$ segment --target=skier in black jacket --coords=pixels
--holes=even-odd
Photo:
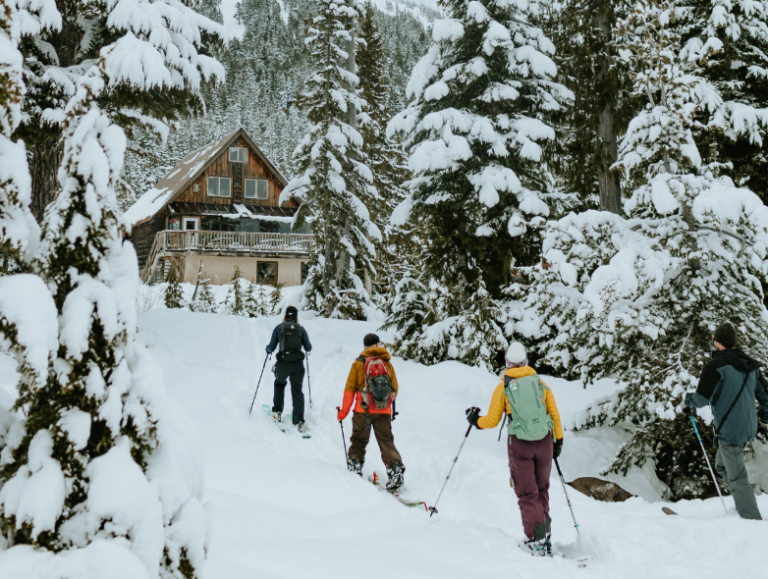
[[[267,353],[271,354],[279,345],[280,349],[276,355],[274,393],[272,412],[274,420],[281,421],[284,404],[285,386],[290,378],[293,406],[293,423],[301,432],[305,432],[306,428],[304,417],[304,399],[302,388],[305,371],[303,362],[305,355],[302,351],[302,345],[306,352],[310,352],[312,347],[305,329],[299,325],[297,320],[298,310],[293,306],[288,306],[285,311],[284,320],[274,328],[270,342],[266,349]]]
[[[716,469],[722,480],[727,481],[727,486],[734,498],[737,511],[743,519],[761,519],[753,490],[749,482],[743,459],[744,447],[753,440],[759,430],[763,436],[768,426],[768,388],[760,370],[760,364],[737,348],[736,330],[732,324],[726,322],[716,329],[713,337],[716,350],[712,354],[712,360],[703,368],[696,392],[686,394],[685,403],[688,408],[699,408],[711,403],[719,446],[716,456]],[[755,398],[759,405],[759,419],[756,409]]]

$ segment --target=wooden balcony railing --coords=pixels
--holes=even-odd
[[[157,233],[156,246],[156,252],[169,252],[191,250],[245,252],[293,253],[308,254],[313,241],[313,234],[250,233],[242,232],[196,231],[161,231]]]

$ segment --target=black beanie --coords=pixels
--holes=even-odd
[[[372,333],[368,333],[364,338],[364,345],[365,347],[369,347],[374,346],[380,342],[378,335]]]
[[[283,316],[287,318],[290,317],[294,319],[298,318],[297,317],[298,311],[296,307],[290,305],[286,308],[285,312],[285,316]]]
[[[727,322],[720,325],[714,332],[714,340],[727,348],[732,348],[736,346],[737,340],[737,335],[735,327],[730,323]]]

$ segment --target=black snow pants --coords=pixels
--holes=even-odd
[[[288,379],[290,379],[293,408],[293,424],[299,424],[304,422],[304,396],[302,391],[303,381],[305,371],[303,361],[289,362],[276,361],[273,406],[273,412],[283,412],[284,406],[285,390]]]

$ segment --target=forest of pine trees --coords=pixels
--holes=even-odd
[[[237,13],[246,33],[219,53],[229,75],[226,84],[206,89],[207,116],[184,121],[160,154],[157,144],[145,149],[158,157],[140,185],[127,175],[138,191],[210,133],[243,125],[292,180],[286,192],[303,202],[298,221],[311,223],[318,241],[303,305],[332,317],[364,318],[371,307],[384,309],[396,354],[431,365],[449,358],[492,370],[496,353],[513,340],[523,341],[547,371],[588,383],[606,375],[620,380],[625,390],[593,420],[629,429],[634,435],[609,468],[619,473],[651,459],[673,498],[711,495],[712,485],[692,456],[697,452],[691,433],[680,434],[682,391],[693,387],[710,345],[707,338],[718,323],[731,320],[746,336],[742,346],[758,357],[762,345],[767,264],[763,242],[768,226],[761,201],[768,199],[764,145],[768,121],[765,92],[768,16],[760,4],[747,10],[709,0],[569,0],[516,3],[494,0],[442,0],[426,27],[408,11],[382,14],[369,4],[337,0],[280,4],[267,0],[245,0]],[[343,42],[318,32],[334,12]],[[355,38],[355,66],[348,64],[351,38]]]
[[[590,425],[607,424],[630,434],[607,470],[621,473],[650,461],[673,499],[711,496],[714,491],[682,412],[683,394],[696,385],[715,327],[726,320],[736,325],[744,351],[764,363],[768,331],[768,183],[765,145],[768,129],[768,14],[762,3],[734,4],[711,0],[527,0],[440,0],[438,11],[396,8],[384,12],[351,0],[241,0],[237,14],[244,36],[227,40],[217,0],[188,3],[141,0],[114,14],[95,14],[89,3],[0,1],[0,247],[0,335],[19,363],[19,419],[0,455],[0,535],[3,546],[28,545],[54,555],[104,539],[110,546],[105,557],[191,579],[205,558],[205,514],[195,484],[179,492],[171,482],[195,475],[176,468],[172,418],[163,412],[161,379],[150,354],[136,342],[136,259],[121,212],[187,153],[241,126],[291,181],[283,194],[301,202],[295,225],[310,224],[315,237],[301,305],[326,317],[370,319],[383,310],[394,354],[430,365],[452,359],[492,371],[496,353],[519,340],[548,372],[589,384],[607,376],[620,382],[620,393],[593,411]],[[216,304],[201,268],[199,287],[187,306],[175,278],[164,293],[166,307],[258,317],[274,313],[280,296],[235,276],[222,306]],[[88,492],[110,486],[107,469],[133,484],[142,508],[100,509]],[[28,509],[26,496],[36,484],[50,497],[49,509]],[[137,71],[129,64],[141,56],[156,64]],[[132,17],[144,10],[156,36]]]

